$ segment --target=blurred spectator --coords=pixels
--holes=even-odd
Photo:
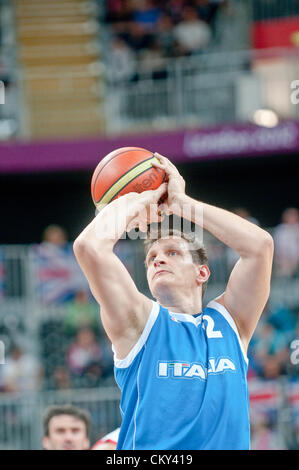
[[[129,47],[130,47],[138,53],[148,47],[152,38],[152,34],[147,31],[139,24],[133,21],[132,21],[127,24],[127,28],[125,30],[120,36],[125,40]]]
[[[196,9],[198,17],[212,26],[214,21],[215,15],[217,11],[219,4],[222,3],[222,0],[218,1],[204,0],[195,0],[194,5]]]
[[[244,207],[236,207],[233,211],[235,214],[259,226],[260,224],[258,220],[252,216],[251,215],[248,209]]]
[[[174,25],[171,16],[165,13],[161,15],[161,16],[157,25],[157,29],[156,38],[162,49],[165,57],[170,57],[174,55],[174,40],[173,27]]]
[[[279,377],[279,375],[284,374],[289,355],[288,340],[283,334],[278,331],[268,322],[264,322],[260,321],[255,332],[249,347],[248,354],[251,366],[259,376],[268,379],[275,379]],[[253,360],[251,360],[251,356],[253,356]]]
[[[146,50],[152,46],[151,39],[155,39],[160,45],[166,57],[185,55],[200,52],[211,42],[211,30],[210,25],[213,27],[219,5],[222,4],[223,0],[196,0],[192,2],[185,0],[169,0],[165,2],[161,0],[108,0],[106,8],[106,21],[111,27],[114,36],[118,35],[124,39],[128,46],[137,52]]]
[[[299,256],[299,210],[296,208],[287,208],[282,215],[282,222],[276,228],[273,235],[275,247],[275,259],[274,257],[276,271],[278,275],[287,277],[295,275],[298,268]]]
[[[113,377],[113,384],[115,383],[114,380],[114,363],[111,343],[105,334],[101,339],[102,356],[101,360],[102,374],[102,378],[106,379],[109,378]]]
[[[207,23],[199,19],[195,8],[189,6],[185,6],[182,11],[182,20],[174,29],[174,37],[177,43],[177,55],[188,55],[201,52],[207,47],[211,40],[211,30]]]
[[[131,21],[133,17],[133,9],[131,4],[131,0],[107,0],[106,11],[106,16],[105,20],[107,23],[111,23],[120,31],[124,29],[126,22]]]
[[[21,393],[34,390],[38,390],[40,388],[42,375],[42,370],[38,362],[34,356],[28,353],[25,353],[18,345],[14,345],[11,350],[7,358],[5,365],[3,368],[2,382],[3,392],[19,392]]]
[[[67,361],[70,371],[76,376],[82,376],[90,367],[93,368],[95,364],[101,365],[102,353],[102,349],[100,345],[96,340],[94,332],[89,328],[81,328],[78,332],[76,336],[75,340],[68,349],[67,354]],[[101,375],[101,370],[100,367],[96,372]]]
[[[115,37],[110,44],[109,59],[107,66],[108,77],[110,81],[117,84],[122,82],[129,81],[135,77],[136,73],[136,57],[134,52],[126,43],[121,37]]]
[[[252,421],[251,438],[251,450],[276,450],[278,449],[283,450],[283,449],[279,440],[278,433],[274,430],[272,426],[268,415],[267,416],[266,412],[258,414]]]
[[[68,239],[66,231],[61,227],[59,225],[51,224],[44,231],[42,237],[42,243],[46,243],[60,247],[64,247],[67,243]]]
[[[150,31],[154,30],[158,22],[161,15],[161,9],[157,6],[155,4],[153,0],[138,0],[134,2],[135,8],[133,15],[133,20],[142,27],[146,30]]]
[[[162,48],[157,39],[153,38],[150,42],[148,48],[143,51],[140,55],[140,61],[139,66],[141,74],[144,72],[151,75],[152,79],[166,78],[166,65],[164,57],[164,53]]]
[[[95,442],[92,447],[91,450],[116,450],[119,434],[120,428],[118,427],[113,431],[107,434]]]
[[[34,262],[36,282],[36,291],[38,297],[43,304],[50,305],[58,305],[74,297],[77,290],[87,289],[87,283],[79,266],[74,256],[72,243],[69,242],[66,231],[62,227],[53,224],[48,226],[43,233],[42,244],[32,246],[32,259]]]
[[[99,324],[100,319],[99,314],[99,308],[97,304],[90,299],[89,293],[85,290],[78,290],[75,295],[74,299],[69,301],[65,306],[64,323],[65,329],[68,334],[74,334],[80,328],[84,327],[97,328]]]
[[[88,450],[90,445],[91,423],[91,417],[88,412],[72,405],[53,405],[45,411],[43,422],[44,427],[43,448],[47,450]]]
[[[295,330],[296,326],[296,317],[294,313],[285,305],[281,304],[277,304],[270,307],[268,314],[268,322],[278,331],[286,338],[289,340],[292,336]]]
[[[219,7],[213,20],[215,50],[218,52],[221,51],[245,50],[250,48],[250,31],[249,27],[250,23],[248,20],[248,12],[246,4],[243,0],[234,0],[233,2],[229,0],[218,1]]]
[[[58,365],[54,370],[51,378],[49,383],[47,387],[48,389],[61,390],[70,390],[72,387],[70,376],[68,369],[64,366],[62,365]]]

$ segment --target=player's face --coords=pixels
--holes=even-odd
[[[44,448],[48,450],[87,450],[89,447],[89,440],[86,434],[86,427],[84,422],[74,416],[66,415],[54,416],[50,421],[49,426],[49,436],[45,436],[43,439]]]
[[[187,241],[178,237],[173,237],[169,238],[161,238],[152,245],[146,257],[147,277],[149,286],[152,293],[155,297],[159,296],[159,292],[164,289],[171,286],[181,289],[186,293],[189,288],[196,285],[196,277],[198,274],[198,267],[193,261]]]

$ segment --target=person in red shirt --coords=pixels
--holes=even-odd
[[[92,446],[91,450],[116,450],[117,442],[120,428],[118,428],[113,431],[108,434],[107,434],[99,440]]]

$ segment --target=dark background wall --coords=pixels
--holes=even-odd
[[[298,177],[299,173],[299,155],[294,154],[269,157],[223,160],[178,165],[179,170],[186,180],[186,191],[190,196],[227,209],[232,209],[237,206],[246,207],[260,222],[263,226],[270,227],[279,223],[283,208],[291,206],[299,207]],[[93,217],[95,212],[90,193],[92,171],[86,172],[16,175],[0,175],[0,206],[1,210],[0,227],[0,244],[39,242],[44,228],[51,223],[62,225],[68,232],[70,240],[74,239]]]

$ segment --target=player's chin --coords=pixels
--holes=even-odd
[[[152,293],[157,293],[161,292],[161,289],[164,289],[173,284],[173,281],[172,276],[165,276],[161,275],[161,276],[158,275],[153,278],[149,284],[150,289]]]

